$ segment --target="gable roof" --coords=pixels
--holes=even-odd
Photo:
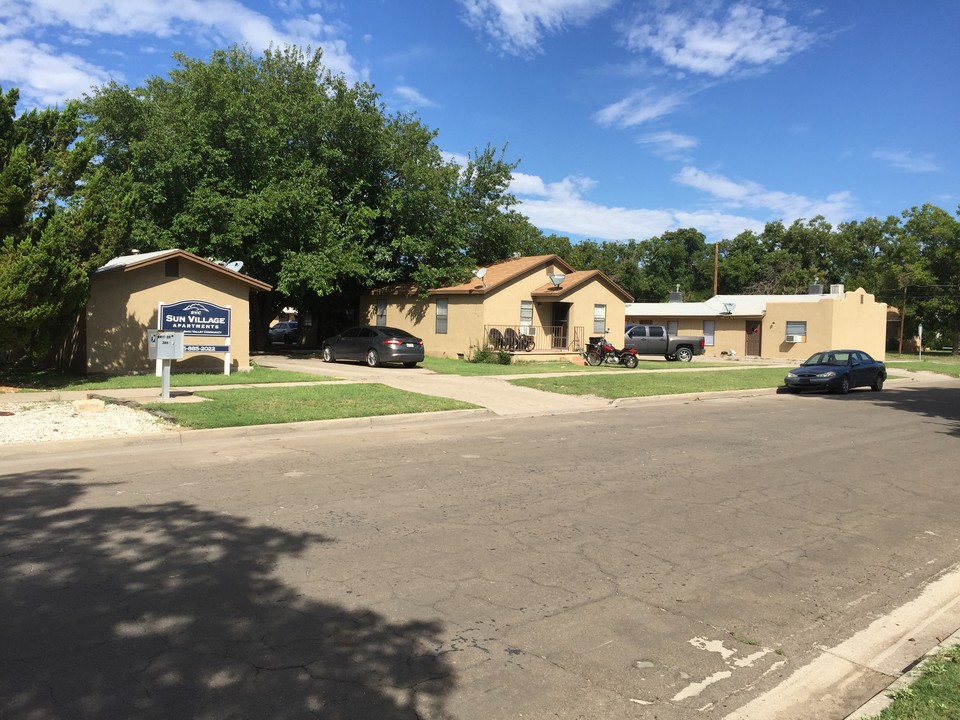
[[[228,276],[232,279],[238,280],[257,290],[268,291],[273,287],[263,282],[183,250],[177,249],[172,249],[122,256],[112,259],[95,271],[95,275],[113,272],[129,272],[170,259],[184,259]]]
[[[537,288],[531,292],[531,297],[539,299],[562,298],[571,291],[596,279],[603,283],[626,303],[631,302],[633,298],[629,293],[599,270],[590,270],[588,271],[575,271],[566,273],[563,281],[557,286],[549,282]]]
[[[550,265],[555,266],[567,274],[575,273],[574,269],[557,255],[527,256],[493,263],[489,265],[483,278],[473,277],[470,281],[452,286],[430,290],[429,294],[434,295],[438,294],[449,295],[463,294],[470,295],[483,295],[499,288],[520,277],[540,268],[546,269]]]

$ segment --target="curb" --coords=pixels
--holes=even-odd
[[[913,684],[923,673],[930,662],[942,652],[956,645],[960,645],[960,630],[958,630],[930,650],[921,657],[903,674],[842,720],[864,720],[877,716],[894,702],[893,694]]]

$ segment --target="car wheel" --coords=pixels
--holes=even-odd
[[[870,388],[877,393],[882,390],[884,379],[882,374],[878,374]]]
[[[324,362],[335,362],[335,357],[332,349],[329,345],[324,347],[322,353],[322,358]]]
[[[285,344],[293,344],[294,340],[294,337],[290,334],[288,334],[284,336],[283,340]]]
[[[638,364],[637,357],[631,354],[623,356],[622,362],[626,368],[631,369],[636,368]]]
[[[601,365],[601,358],[599,354],[591,351],[587,353],[585,358],[588,365],[595,367]]]
[[[380,365],[380,360],[378,352],[374,349],[369,349],[366,355],[366,361],[369,367],[376,367]]]
[[[849,393],[850,389],[850,382],[849,377],[845,375],[841,378],[839,383],[836,388],[835,392],[839,394],[845,394]]]
[[[684,362],[690,362],[693,356],[692,352],[689,348],[685,347],[678,348],[675,356],[677,361]]]

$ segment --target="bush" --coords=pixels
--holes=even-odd
[[[474,347],[468,361],[474,363],[485,363],[505,365],[510,365],[513,359],[510,353],[505,350],[499,350],[495,351],[488,347],[478,345]]]

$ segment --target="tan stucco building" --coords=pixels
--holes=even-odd
[[[887,318],[887,304],[875,302],[875,297],[861,288],[847,293],[841,285],[833,285],[827,294],[785,295],[732,295],[716,296],[704,302],[631,303],[626,306],[627,322],[663,324],[671,334],[704,336],[706,340],[705,356],[731,355],[804,360],[816,351],[834,348],[857,348],[880,360],[885,358]]]
[[[522,354],[529,359],[573,355],[586,344],[588,336],[601,334],[608,329],[614,338],[620,336],[625,320],[625,305],[632,297],[600,271],[577,271],[556,255],[517,257],[477,270],[471,282],[428,291],[427,297],[420,297],[416,287],[403,285],[380,288],[361,298],[361,323],[399,327],[410,331],[423,339],[427,355],[439,357],[469,357],[479,347],[517,349],[510,344],[512,338],[532,338],[532,352]]]
[[[229,347],[229,356],[223,352],[187,352],[174,366],[178,370],[223,371],[226,365],[231,371],[244,371],[250,368],[249,338],[250,293],[269,291],[270,285],[182,250],[166,250],[115,258],[97,270],[91,278],[91,292],[85,315],[85,366],[87,372],[126,373],[154,371],[156,363],[149,359],[147,330],[160,328],[159,308],[161,303],[166,305],[191,301],[201,305],[205,303],[229,309],[229,335],[215,337],[185,334],[185,344],[200,347]]]

